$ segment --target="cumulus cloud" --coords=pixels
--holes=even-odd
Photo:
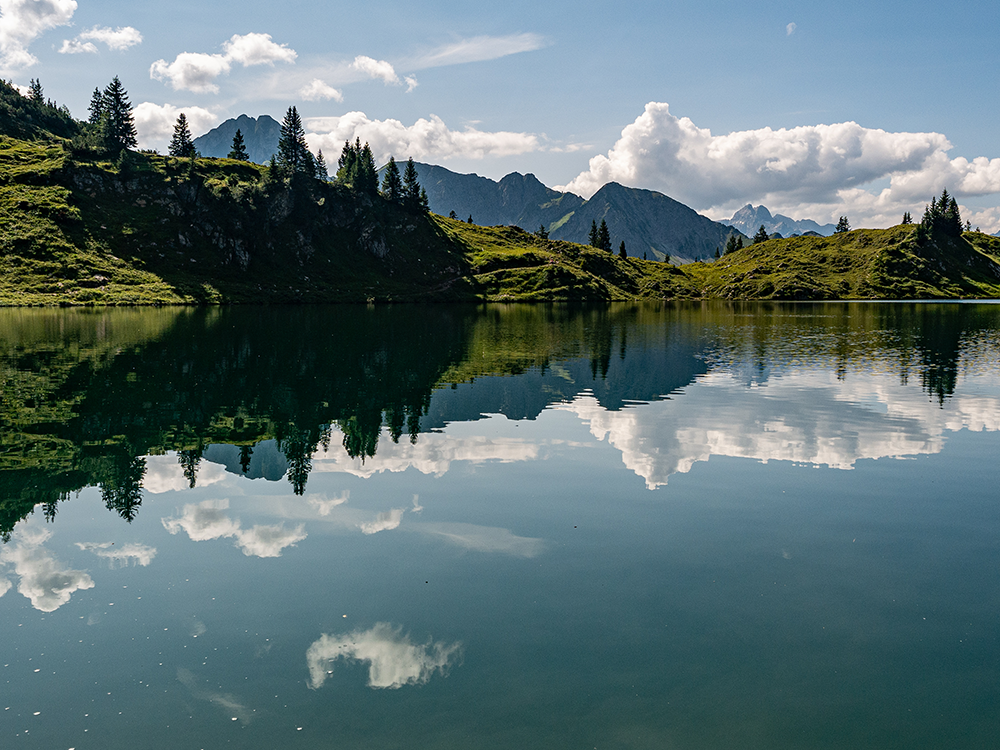
[[[151,148],[161,145],[171,137],[178,115],[184,112],[192,133],[197,134],[207,131],[216,125],[220,118],[209,110],[196,106],[180,107],[168,104],[161,105],[148,102],[143,102],[135,107],[133,111],[138,135],[139,146],[143,148]],[[188,480],[183,477],[183,470],[175,463],[174,474],[178,474],[184,483],[171,489],[182,489],[189,486]],[[206,477],[199,474],[198,485],[206,485]]]
[[[350,491],[346,489],[341,495],[330,498],[319,495],[310,495],[307,500],[308,504],[316,509],[320,516],[329,516],[335,507],[347,503],[350,495]]]
[[[305,539],[307,535],[302,524],[292,529],[287,529],[282,525],[256,525],[249,529],[243,529],[238,519],[234,519],[223,512],[229,508],[229,499],[217,499],[184,506],[180,517],[171,517],[160,519],[164,527],[172,535],[184,530],[192,541],[206,541],[223,538],[232,538],[245,555],[261,557],[279,557],[283,549]]]
[[[219,76],[229,73],[233,64],[237,63],[245,67],[264,64],[272,65],[276,62],[294,62],[298,54],[287,46],[273,42],[269,34],[250,33],[245,35],[235,35],[222,45],[223,53],[217,54],[183,52],[177,55],[174,61],[169,63],[163,59],[155,61],[150,68],[150,78],[168,83],[174,90],[188,90],[200,93],[217,93],[219,89],[215,82]]]
[[[310,676],[309,684],[314,690],[322,687],[336,660],[369,662],[368,687],[397,689],[403,686],[427,683],[436,671],[446,676],[448,668],[461,656],[461,643],[430,642],[415,645],[409,635],[403,635],[400,628],[384,623],[377,623],[371,629],[364,631],[358,630],[342,635],[323,635],[308,648],[306,656]]]
[[[53,28],[69,24],[77,7],[76,0],[0,0],[0,70],[10,71],[25,68],[37,63],[37,58],[28,51],[28,46],[46,31]]]
[[[405,509],[393,509],[389,511],[378,513],[374,521],[359,524],[359,527],[364,534],[371,535],[386,530],[391,530],[396,528],[400,525]]]
[[[338,117],[308,119],[306,125],[312,132],[307,133],[306,139],[313,152],[322,149],[329,153],[337,153],[345,141],[357,138],[370,144],[378,161],[385,161],[391,155],[402,158],[429,159],[467,158],[474,159],[520,154],[539,150],[539,138],[533,134],[512,132],[487,132],[470,127],[460,131],[450,130],[441,118],[431,114],[430,119],[420,118],[410,127],[395,119],[370,120],[365,113],[354,111]]]
[[[589,168],[563,188],[588,198],[609,181],[661,191],[699,210],[726,217],[743,203],[762,203],[781,212],[825,221],[850,212],[853,224],[873,226],[897,223],[903,209],[916,209],[945,186],[958,197],[1000,193],[1000,159],[947,157],[952,145],[939,133],[895,133],[863,127],[853,122],[780,129],[765,128],[716,136],[685,117],[674,116],[666,103],[650,102],[641,116],[627,126],[609,153],[591,158]],[[874,194],[864,187],[888,177],[890,186]]]
[[[12,587],[12,583],[7,579],[3,577],[0,577],[0,598]]]
[[[86,572],[69,568],[62,564],[47,550],[42,546],[51,536],[51,532],[44,530],[25,530],[18,533],[16,542],[0,551],[0,562],[13,565],[15,574],[19,577],[18,592],[28,598],[35,609],[44,612],[52,612],[68,602],[75,591],[93,588],[95,584]]]
[[[342,92],[326,83],[319,78],[315,78],[310,82],[298,90],[300,97],[307,101],[311,101],[328,100],[332,99],[339,102],[343,100]]]
[[[85,551],[89,551],[102,558],[109,560],[113,567],[118,566],[123,567],[129,564],[136,564],[143,567],[148,566],[156,555],[157,551],[154,547],[137,543],[131,543],[118,546],[111,542],[102,543],[77,543],[77,547]]]
[[[96,26],[81,33],[71,40],[64,40],[59,52],[65,54],[88,53],[95,53],[99,50],[93,42],[99,42],[106,45],[112,51],[123,51],[140,43],[143,39],[142,34],[136,29],[132,27],[120,27],[116,29]]]
[[[382,60],[377,60],[367,56],[360,55],[355,58],[350,67],[355,70],[371,78],[381,80],[386,84],[394,84],[398,85],[402,82],[389,62]]]

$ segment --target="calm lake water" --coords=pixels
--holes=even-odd
[[[1000,726],[1000,304],[728,304],[683,305],[301,308],[62,311],[0,310],[0,747],[127,750],[174,748],[994,748]]]

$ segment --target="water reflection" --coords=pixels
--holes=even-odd
[[[162,518],[163,527],[171,534],[175,535],[183,530],[192,541],[207,541],[225,538],[233,538],[237,547],[247,556],[267,558],[280,557],[283,550],[307,538],[303,524],[290,529],[281,524],[273,525],[255,525],[249,529],[242,528],[239,520],[231,518],[223,512],[229,508],[229,499],[215,499],[196,504],[187,504],[179,517]]]
[[[289,481],[294,494],[305,495],[313,472],[339,472],[361,477],[412,469],[439,477],[454,464],[535,461],[545,456],[545,443],[480,435],[458,437],[441,431],[446,425],[500,414],[512,419],[533,419],[553,404],[577,414],[597,437],[621,449],[624,462],[653,488],[715,454],[851,467],[858,459],[937,452],[948,429],[998,429],[996,400],[957,393],[961,378],[990,370],[998,357],[999,308],[988,305],[846,304],[804,305],[717,303],[700,305],[618,305],[594,310],[552,306],[429,307],[107,311],[4,311],[0,316],[0,375],[5,383],[0,411],[0,532],[7,541],[16,524],[37,506],[53,521],[61,504],[84,486],[99,486],[105,506],[130,523],[141,510],[143,491],[159,493],[220,483],[227,473]],[[301,533],[281,527],[236,528],[221,522],[220,536],[232,538],[248,554],[278,554]],[[397,527],[404,511],[393,509],[363,523],[366,533]],[[170,528],[204,535],[183,512]]]
[[[423,644],[414,643],[409,634],[404,635],[401,628],[380,621],[368,630],[357,630],[341,635],[324,634],[310,645],[306,655],[310,688],[317,689],[322,687],[333,670],[334,662],[340,659],[369,663],[367,686],[374,688],[397,689],[407,685],[426,684],[436,672],[446,677],[450,667],[461,658],[462,644],[458,642],[428,641]]]
[[[30,600],[32,607],[43,612],[52,612],[68,602],[74,592],[95,587],[93,579],[84,571],[73,569],[63,564],[48,550],[42,545],[51,538],[51,531],[31,528],[19,530],[12,543],[0,550],[0,564],[13,567],[13,572],[19,579],[17,587],[18,592]],[[0,590],[5,593],[12,586],[8,580],[0,578]]]

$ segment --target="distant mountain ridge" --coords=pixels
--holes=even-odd
[[[265,165],[276,152],[280,133],[280,124],[269,115],[260,115],[256,119],[244,114],[236,118],[232,118],[193,140],[195,147],[202,156],[209,157],[225,158],[232,149],[232,142],[238,128],[241,132],[251,162]]]
[[[833,234],[836,227],[832,224],[821,225],[814,221],[806,219],[802,220],[796,220],[780,214],[772,215],[768,209],[762,205],[755,207],[750,203],[735,212],[731,219],[720,222],[738,229],[744,234],[751,237],[763,226],[770,236],[777,232],[783,237],[813,233],[823,236],[829,236]]]

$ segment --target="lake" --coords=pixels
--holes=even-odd
[[[1000,731],[1000,304],[689,304],[585,306],[408,306],[107,310],[0,310],[0,440],[0,745],[4,748],[762,748],[992,748]]]

